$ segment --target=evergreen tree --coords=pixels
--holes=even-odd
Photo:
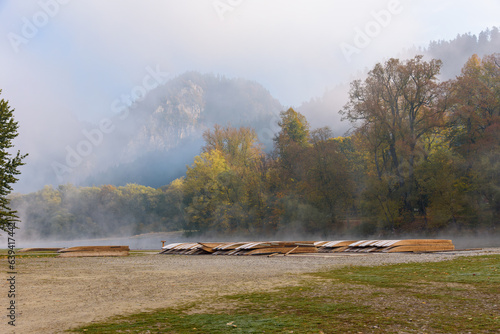
[[[14,120],[13,113],[14,109],[11,109],[6,100],[2,99],[0,101],[0,229],[4,231],[12,231],[18,218],[15,211],[10,208],[8,196],[12,190],[12,185],[18,180],[16,176],[20,174],[18,167],[24,164],[22,161],[26,156],[18,152],[14,157],[10,151],[14,146],[12,142],[17,136],[18,123]]]

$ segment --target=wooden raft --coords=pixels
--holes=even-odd
[[[51,251],[56,252],[64,248],[47,248],[39,247],[37,248],[24,248],[18,251],[19,252],[34,252],[47,251]]]
[[[58,253],[60,253],[59,257],[109,257],[128,256],[130,251],[129,246],[80,246],[76,247],[72,247],[59,250]]]
[[[371,240],[349,241],[331,241],[320,245],[319,252],[333,253],[340,252],[360,252],[364,253],[375,252],[391,253],[396,252],[426,252],[447,251],[454,250],[455,248],[451,240],[435,239],[408,239],[406,240]]]

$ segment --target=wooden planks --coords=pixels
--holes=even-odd
[[[341,252],[346,250],[350,244],[351,244],[357,241],[354,240],[340,240],[336,241],[325,241],[318,243],[319,249],[318,247],[318,251],[324,253],[337,252]]]
[[[56,252],[64,248],[47,248],[39,247],[37,248],[24,248],[18,251],[19,252],[34,252],[47,251],[51,251]]]
[[[74,247],[62,249],[57,252],[60,253],[59,257],[93,257],[124,256],[128,256],[130,251],[129,246],[77,246],[79,247]]]
[[[454,250],[454,246],[451,240],[435,239],[407,239],[405,240],[370,240],[348,241],[334,241],[322,244],[319,251],[328,253],[337,252],[429,252]]]
[[[257,242],[235,242],[213,243],[199,242],[201,243],[175,243],[164,246],[159,254],[169,254],[188,255],[201,254],[224,255],[265,255],[274,253],[281,254],[310,253],[317,253],[317,248],[312,241],[259,241]],[[188,251],[194,249],[198,250],[195,252]]]
[[[417,245],[399,246],[390,248],[383,251],[384,252],[390,253],[397,252],[429,252],[448,251],[453,250],[455,249],[454,245],[427,244],[420,244],[422,245]]]
[[[279,255],[315,253],[383,253],[406,252],[426,252],[449,251],[455,249],[451,240],[437,239],[415,239],[397,240],[390,239],[388,240],[346,240],[324,241],[271,241],[221,242],[179,243],[175,243],[167,245],[162,248],[161,254],[198,255],[202,254],[223,255]]]

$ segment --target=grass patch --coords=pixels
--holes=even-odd
[[[94,333],[236,333],[262,333],[262,331],[276,331],[281,332],[287,328],[297,327],[298,323],[293,319],[281,317],[270,318],[254,315],[201,314],[186,315],[176,310],[168,309],[150,313],[141,313],[136,315],[123,318],[116,318],[114,323],[93,325],[77,330],[77,332]]]
[[[451,333],[456,332],[495,333],[500,332],[500,316],[498,306],[498,294],[500,290],[500,255],[465,257],[443,262],[388,265],[372,267],[350,267],[307,275],[299,286],[282,288],[272,292],[237,294],[218,298],[212,301],[205,299],[197,303],[174,309],[167,309],[114,318],[102,323],[94,324],[73,330],[73,332],[98,333],[347,333],[393,333],[404,332]]]
[[[500,255],[486,256],[463,257],[448,261],[429,263],[396,264],[373,267],[350,267],[337,271],[324,272],[314,274],[319,277],[335,279],[340,282],[347,283],[369,284],[378,287],[387,288],[394,288],[403,287],[417,283],[428,283],[432,282],[451,283],[458,283],[472,285],[479,288],[483,287],[488,288],[492,285],[496,285],[500,284]]]
[[[47,251],[27,252],[19,252],[20,248],[19,249],[15,249],[15,257],[18,258],[35,258],[52,257],[56,257],[58,254],[53,251]],[[0,259],[7,259],[9,255],[8,254],[8,249],[0,249]]]
[[[158,251],[152,250],[130,250],[129,255],[130,256],[148,256],[155,255],[159,253],[159,249]]]
[[[59,253],[52,251],[41,251],[19,252],[20,248],[15,249],[15,258],[36,258],[57,257]],[[158,251],[152,250],[130,250],[129,256],[149,256],[154,255],[158,253]],[[8,259],[8,249],[0,249],[0,259]]]

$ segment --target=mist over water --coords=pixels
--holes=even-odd
[[[305,234],[296,234],[278,233],[273,236],[259,236],[217,235],[213,233],[209,233],[202,235],[187,235],[183,232],[154,232],[140,235],[115,237],[84,239],[67,240],[30,238],[25,238],[21,237],[16,239],[16,247],[21,248],[46,247],[49,248],[61,248],[81,246],[111,246],[116,245],[129,246],[131,250],[155,250],[160,251],[162,246],[162,240],[166,246],[171,243],[206,242],[283,241],[326,241],[349,240],[393,240],[416,239],[439,239],[452,240],[456,250],[460,250],[476,248],[481,248],[500,247],[500,241],[497,235],[485,232],[473,232],[466,234],[459,234],[455,232],[446,233],[442,232],[436,235],[411,234],[392,236],[382,236],[378,235],[370,236],[362,236],[338,234],[325,235]],[[7,239],[4,233],[0,237],[0,244],[6,244]]]

